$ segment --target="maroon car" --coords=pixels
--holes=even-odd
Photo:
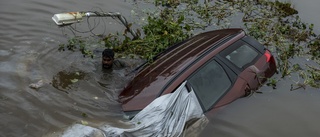
[[[119,100],[122,104],[122,109],[129,117],[133,116],[149,104],[159,96],[173,92],[182,82],[187,81],[187,88],[193,89],[202,107],[204,113],[229,103],[239,98],[247,95],[253,90],[258,88],[269,78],[276,72],[276,64],[273,55],[261,44],[251,37],[246,35],[242,29],[223,29],[202,33],[170,47],[166,50],[155,57],[155,60],[152,64],[143,66],[134,78],[119,95]]]

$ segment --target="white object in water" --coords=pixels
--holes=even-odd
[[[177,137],[181,136],[185,127],[187,122],[192,119],[201,119],[205,117],[203,111],[193,90],[189,91],[186,87],[186,81],[180,85],[180,86],[175,92],[164,95],[156,99],[150,104],[136,115],[132,120],[124,123],[127,126],[131,126],[131,128],[121,128],[115,127],[108,125],[104,125],[100,127],[96,128],[84,125],[78,124],[72,126],[62,133],[61,137],[72,137],[70,136],[85,137],[89,136],[98,137],[102,136],[109,137],[169,137]]]
[[[156,99],[150,104],[141,111],[130,121],[127,123],[135,126],[128,129],[113,127],[106,125],[100,128],[104,131],[106,136],[111,137],[137,136],[142,137],[150,137],[148,136],[157,137],[179,137],[182,133],[184,129],[187,122],[192,119],[199,119],[204,117],[203,111],[193,90],[189,92],[185,85],[186,85],[186,81],[180,85],[180,86],[175,92],[164,95]]]
[[[54,16],[52,18],[54,22],[58,25],[67,25],[75,23],[82,21],[83,15],[79,12],[67,12],[69,13],[64,13],[54,14]]]
[[[39,80],[37,83],[33,83],[29,85],[30,88],[37,89],[41,88],[44,84],[44,81],[43,80]]]

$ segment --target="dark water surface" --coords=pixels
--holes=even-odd
[[[101,71],[99,66],[100,58],[90,59],[83,58],[79,53],[63,52],[58,52],[58,45],[66,42],[68,37],[73,35],[72,31],[57,27],[51,19],[54,13],[89,10],[119,11],[130,20],[132,5],[119,0],[99,0],[93,1],[83,0],[71,1],[57,0],[53,1],[45,0],[15,0],[9,1],[1,0],[0,9],[0,94],[0,136],[34,137],[46,135],[66,128],[74,123],[87,122],[91,125],[98,125],[105,122],[113,123],[122,117],[122,112],[120,106],[116,101],[118,93],[130,78],[123,76],[130,70],[128,69],[105,72]],[[202,132],[201,136],[242,136],[246,137],[267,136],[320,136],[319,126],[320,104],[320,90],[309,88],[302,90],[290,91],[290,85],[299,79],[293,77],[280,80],[276,91],[267,86],[260,89],[264,94],[255,94],[248,98],[240,99],[220,109],[214,116],[210,116],[208,126]],[[319,31],[320,17],[320,10],[316,5],[320,5],[319,0],[307,0],[303,1],[293,0],[295,6],[299,11],[301,17],[304,21],[315,24],[315,29]],[[95,33],[104,33],[100,30],[107,30],[106,34],[124,29],[113,20],[106,20],[107,29],[104,29],[104,25],[100,25]],[[29,84],[37,82],[41,80],[45,83],[39,90],[29,88]],[[134,65],[140,62],[137,60],[126,60]],[[87,26],[79,24],[78,29],[86,28]],[[92,48],[101,46],[103,44],[93,44]]]

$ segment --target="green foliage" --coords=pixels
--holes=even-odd
[[[172,44],[179,42],[189,37],[186,33],[187,29],[180,25],[184,19],[184,16],[180,16],[176,19],[173,14],[171,14],[175,12],[171,9],[166,8],[162,11],[160,17],[150,16],[147,18],[148,24],[142,27],[145,37],[133,40],[126,36],[123,36],[126,38],[122,41],[120,41],[119,38],[113,36],[109,36],[104,39],[105,43],[106,43],[106,47],[111,47],[117,52],[125,54],[136,54],[141,56],[149,60],[151,60],[158,53],[162,51]]]
[[[313,24],[309,24],[302,22],[297,13],[299,12],[292,8],[291,4],[286,2],[282,2],[276,1],[274,2],[266,0],[253,1],[249,0],[235,1],[237,0],[226,0],[225,4],[229,5],[240,12],[244,13],[243,22],[248,34],[252,36],[258,40],[262,43],[267,46],[274,47],[277,54],[277,58],[278,68],[280,70],[282,77],[284,77],[291,74],[291,72],[296,71],[301,68],[296,65],[298,64],[293,65],[290,63],[290,59],[299,56],[305,56],[306,58],[311,55],[313,59],[317,60],[320,56],[319,36],[316,35],[313,31]],[[304,83],[314,87],[318,87],[314,83],[320,70],[314,70],[307,69],[307,71],[302,72],[306,75],[303,78],[309,82]]]
[[[312,59],[316,59],[314,60],[320,59],[320,37],[318,37],[318,38],[314,40],[309,42],[308,47],[310,50],[308,53],[312,55]]]
[[[77,36],[75,37],[74,37],[70,39],[69,39],[67,44],[61,44],[59,45],[59,49],[57,50],[62,51],[68,50],[71,51],[75,51],[79,50],[83,55],[85,57],[89,57],[93,58],[93,56],[94,56],[92,51],[87,49],[86,41],[81,37]]]
[[[269,78],[266,84],[266,85],[270,86],[274,89],[276,89],[277,83],[279,81],[273,78],[270,78],[270,80]]]
[[[309,70],[308,68],[307,72],[302,72],[301,75],[304,79],[306,84],[311,86],[313,87],[320,88],[320,69],[315,67],[309,66],[308,65]]]
[[[122,53],[123,55],[134,54],[139,55],[147,60],[152,61],[154,56],[173,44],[177,43],[186,39],[193,35],[195,31],[203,30],[215,24],[214,21],[221,23],[226,24],[227,17],[233,14],[225,11],[229,8],[217,3],[217,6],[213,6],[209,3],[200,4],[197,0],[187,0],[183,1],[171,0],[156,0],[153,4],[157,7],[155,11],[150,11],[143,14],[147,14],[146,24],[142,25],[142,31],[145,36],[138,39],[132,40],[124,33],[121,35],[118,34],[114,35],[110,35],[104,38],[104,41],[107,47],[112,48],[118,53]],[[176,6],[182,6],[182,8]],[[221,26],[224,28],[225,25]]]
[[[83,112],[82,114],[81,112],[81,116],[85,118],[89,116],[87,114]]]

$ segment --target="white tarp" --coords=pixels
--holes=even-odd
[[[75,135],[79,137],[92,136],[101,136],[101,132],[107,137],[165,137],[177,137],[181,135],[184,129],[186,122],[192,119],[204,117],[202,109],[193,91],[189,92],[188,91],[185,86],[186,82],[185,82],[173,93],[167,94],[160,97],[155,100],[140,112],[131,120],[126,123],[132,125],[133,128],[127,128],[129,129],[113,127],[107,125],[97,128],[87,126],[78,124],[74,125],[62,134],[63,137],[67,137]]]

